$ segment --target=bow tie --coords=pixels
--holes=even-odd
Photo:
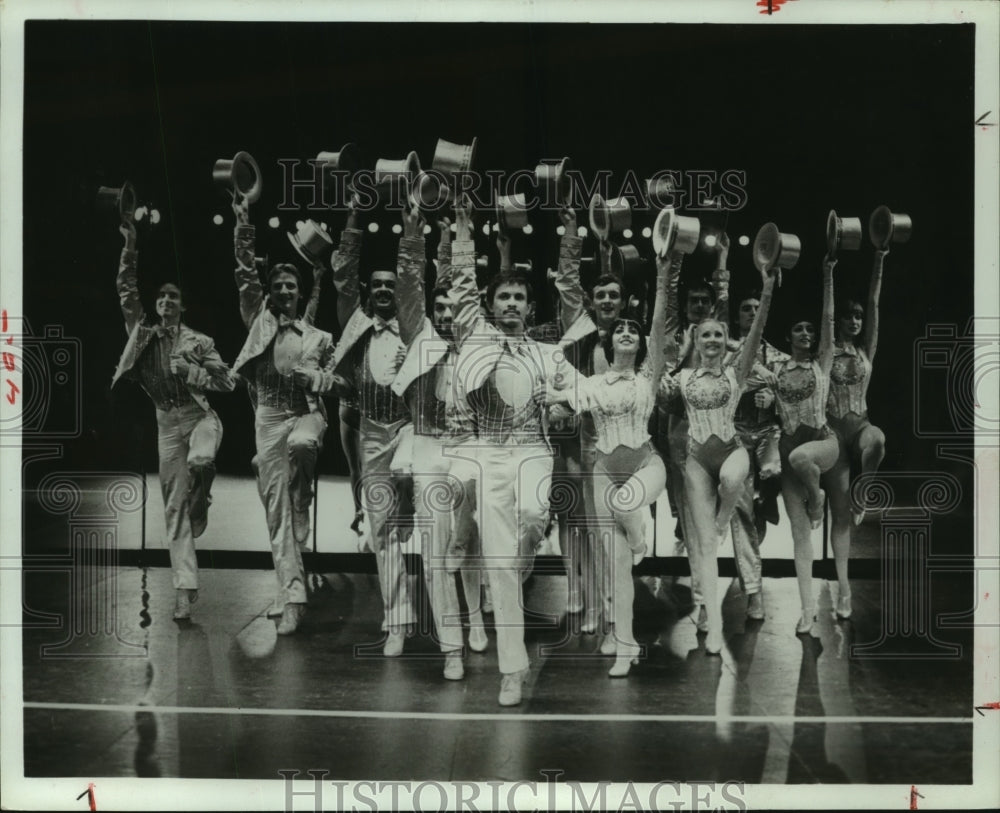
[[[376,335],[380,335],[383,331],[388,330],[395,335],[399,336],[399,328],[397,319],[394,318],[387,321],[380,317],[376,316],[373,320],[373,328]]]
[[[714,377],[719,377],[724,373],[721,367],[716,369],[701,367],[694,371],[694,377],[701,377],[705,375],[711,375]]]
[[[274,313],[279,333],[280,332],[291,328],[300,334],[302,332],[297,323],[297,320],[290,318],[283,313]]]
[[[634,370],[628,370],[624,371],[608,371],[604,377],[607,384],[613,384],[620,380],[628,381],[635,380],[636,374]]]
[[[812,361],[797,361],[792,359],[787,362],[785,366],[785,370],[790,370],[799,367],[803,369],[812,369]]]
[[[170,326],[156,325],[152,327],[152,329],[155,335],[160,338],[169,338],[172,340],[176,340],[178,333],[178,327],[175,325]]]

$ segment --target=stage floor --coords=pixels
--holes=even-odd
[[[851,654],[851,646],[880,640],[883,598],[880,582],[859,580],[854,586],[854,618],[838,622],[831,612],[837,586],[816,580],[820,619],[813,635],[795,636],[799,605],[795,579],[764,579],[766,620],[748,622],[739,588],[723,578],[726,646],[721,657],[707,656],[691,615],[685,579],[637,578],[636,632],[647,653],[626,680],[608,679],[609,658],[596,653],[601,637],[579,633],[579,615],[566,615],[566,577],[536,574],[525,586],[531,671],[521,706],[501,709],[493,618],[487,614],[488,650],[467,655],[465,680],[446,682],[421,591],[411,576],[423,627],[396,660],[380,656],[381,607],[374,575],[310,574],[310,608],[298,634],[279,638],[265,614],[275,592],[274,574],[264,570],[204,570],[192,622],[174,622],[169,568],[77,568],[71,589],[69,573],[25,573],[24,680],[24,755],[26,776],[280,779],[279,770],[328,770],[330,779],[536,780],[543,770],[563,771],[562,780],[598,781],[716,780],[755,783],[966,783],[972,781],[972,638],[969,629],[934,632],[959,649],[944,657],[925,641],[888,641],[865,657]],[[969,581],[951,576],[933,580],[934,610],[968,610]],[[876,657],[916,647],[923,657]]]

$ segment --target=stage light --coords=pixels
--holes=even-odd
[[[624,239],[630,239],[633,237],[633,233],[631,229],[627,228],[623,230],[622,235]]]
[[[588,233],[587,227],[583,226],[579,226],[577,230],[578,237],[586,237]]]
[[[713,234],[707,234],[704,239],[704,243],[706,247],[711,248],[715,247],[717,243],[717,237]]]
[[[133,217],[136,222],[141,222],[144,217],[146,213],[146,209],[143,207],[139,207],[134,210]]]
[[[565,228],[563,225],[559,225],[558,227],[557,225],[556,231],[557,235],[562,236],[565,234]]]
[[[304,221],[298,220],[295,225],[296,225],[296,229],[299,230],[303,229],[304,225]]]
[[[213,216],[213,223],[218,226],[223,224],[223,217],[220,213]]]
[[[642,231],[642,236],[647,239],[651,238],[652,234],[652,231],[650,227],[644,227]]]
[[[269,227],[275,229],[279,228],[280,224],[280,219],[276,216],[272,216],[268,222]]]
[[[379,224],[376,222],[372,222],[368,224],[368,229],[370,233],[377,233],[379,230]]]
[[[323,231],[326,232],[328,231],[328,224],[325,222],[323,222],[320,224]]]
[[[402,227],[399,223],[395,223],[392,227],[392,232],[395,234],[400,234],[402,231]]]
[[[425,224],[423,228],[423,233],[426,235],[431,233],[431,227],[429,224]]]
[[[159,223],[161,218],[160,213],[157,209],[152,209],[150,212],[150,220],[153,225]]]
[[[488,222],[483,224],[482,230],[484,234],[488,237],[490,233],[490,225]]]
[[[529,223],[522,227],[522,231],[525,235],[529,235],[533,233],[533,226]]]
[[[750,240],[749,236],[745,235],[741,235],[738,240],[738,241],[741,246],[747,246],[750,244]]]
[[[498,233],[499,231],[499,223],[494,223],[492,227],[492,231]]]
[[[449,228],[451,232],[457,234],[457,223],[452,223]]]

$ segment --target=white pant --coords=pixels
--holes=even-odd
[[[361,479],[360,483],[362,503],[370,530],[371,545],[375,554],[384,612],[382,630],[394,629],[414,623],[416,618],[409,595],[405,563],[399,542],[390,542],[389,533],[390,517],[394,512],[398,497],[395,479],[392,474],[391,464],[400,440],[400,431],[407,422],[403,421],[392,424],[382,424],[363,417],[360,428],[361,446]]]
[[[189,515],[192,484],[191,468],[212,466],[222,438],[222,424],[214,410],[206,411],[195,402],[165,411],[157,409],[159,474],[164,509],[167,542],[170,554],[173,584],[175,588],[198,589],[198,569]]]
[[[306,511],[311,503],[315,466],[327,424],[321,412],[301,414],[263,406],[257,408],[255,426],[258,473],[258,489],[265,510],[281,605],[288,603],[306,603],[307,599],[301,552],[294,539],[291,514],[293,506]]]
[[[505,674],[517,672],[530,666],[524,641],[524,621],[521,588],[521,571],[531,566],[536,548],[543,538],[549,515],[549,491],[554,460],[545,445],[485,445],[479,447],[476,455],[481,467],[479,522],[484,567],[488,570],[495,616],[500,672]]]

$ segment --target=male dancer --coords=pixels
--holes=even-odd
[[[155,300],[158,323],[149,323],[138,295],[136,236],[136,227],[131,216],[124,218],[120,229],[125,239],[116,283],[128,339],[112,381],[112,387],[124,376],[138,380],[157,408],[159,473],[175,594],[174,620],[190,619],[190,604],[197,600],[198,572],[194,541],[206,528],[215,457],[221,441],[223,425],[205,397],[205,391],[230,391],[235,387],[212,339],[182,323],[184,308],[181,290],[171,282],[160,286]]]
[[[310,530],[309,513],[316,462],[327,425],[326,410],[320,395],[329,391],[333,385],[333,337],[298,317],[302,277],[296,266],[286,263],[275,264],[267,273],[267,297],[254,264],[255,228],[250,225],[247,200],[234,197],[233,207],[237,222],[235,232],[236,280],[240,295],[240,313],[249,334],[233,366],[233,372],[246,377],[255,409],[255,433],[258,491],[265,509],[278,587],[277,604],[283,607],[277,634],[294,634],[306,610],[306,586],[300,546],[306,543]]]
[[[398,534],[390,534],[390,512],[397,499],[387,499],[385,495],[398,493],[391,467],[393,458],[410,427],[410,415],[403,398],[391,389],[407,347],[400,337],[396,298],[397,272],[389,270],[376,270],[370,275],[368,303],[363,308],[360,302],[359,270],[361,231],[355,227],[352,218],[342,232],[339,247],[332,259],[334,284],[338,292],[338,317],[341,322],[342,334],[334,355],[334,369],[348,378],[356,393],[361,417],[361,499],[375,555],[384,610],[382,627],[387,633],[383,654],[394,658],[402,653],[404,640],[415,622],[415,614],[409,596],[407,574]],[[423,273],[425,259],[423,238],[419,234],[418,218],[405,217],[406,229],[399,245],[398,265],[412,273]]]
[[[486,301],[492,322],[480,314],[474,264],[458,260],[473,254],[472,239],[456,240],[453,245],[454,274],[451,293],[455,304],[454,337],[460,349],[455,378],[457,403],[473,415],[477,426],[480,475],[479,527],[484,560],[488,569],[497,628],[499,666],[502,678],[498,702],[505,707],[519,704],[529,663],[525,644],[520,572],[529,568],[535,551],[543,537],[549,514],[549,482],[554,464],[546,436],[545,387],[574,387],[576,375],[559,348],[539,343],[525,335],[525,325],[534,305],[528,279],[516,273],[502,273],[488,285]]]

